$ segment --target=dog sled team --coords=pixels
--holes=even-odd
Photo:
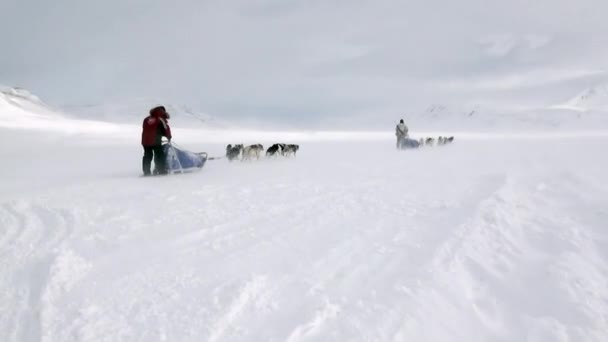
[[[432,137],[422,138],[418,140],[420,147],[425,146],[436,146],[445,145],[453,142],[454,141],[454,137],[453,136],[447,137],[440,136],[436,139]]]
[[[142,138],[141,143],[144,150],[144,155],[142,159],[142,167],[144,176],[155,175],[162,175],[175,172],[182,172],[187,169],[201,169],[207,160],[207,153],[196,153],[183,150],[171,144],[172,135],[169,123],[170,115],[163,106],[158,106],[150,110],[149,115],[143,120]],[[226,146],[226,157],[229,161],[238,160],[244,161],[259,160],[264,154],[266,158],[281,157],[295,157],[300,145],[293,144],[275,143],[265,150],[262,144],[257,144],[245,146],[241,144]],[[397,138],[396,147],[400,149],[419,148],[425,146],[437,146],[449,144],[454,141],[454,136],[446,137],[441,136],[436,139],[432,137],[422,138],[418,140],[409,138],[409,130],[402,118],[394,130]],[[153,171],[151,169],[152,159],[155,167]],[[164,137],[169,142],[163,142]]]
[[[255,159],[257,160],[261,158],[264,153],[264,147],[260,144],[245,146],[241,144],[233,145],[229,144],[226,148],[226,158],[230,161],[237,160],[246,161]],[[281,156],[288,157],[292,156],[295,157],[297,152],[299,149],[299,145],[295,144],[290,144],[279,143],[271,145],[266,151],[264,156],[268,157],[276,157]]]
[[[432,137],[420,138],[419,140],[411,139],[409,136],[409,130],[402,118],[395,128],[395,134],[397,138],[396,147],[397,149],[401,149],[418,148],[425,146],[439,146],[449,144],[455,140],[453,136],[448,137],[440,136],[436,139]]]

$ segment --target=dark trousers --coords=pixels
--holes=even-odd
[[[159,145],[160,146],[143,146],[144,150],[144,154],[142,162],[142,167],[144,175],[151,175],[151,167],[152,159],[154,159],[155,168],[154,171],[155,174],[166,174],[167,172],[165,162],[165,155],[163,149],[163,147]]]

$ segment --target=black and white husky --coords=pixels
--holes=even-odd
[[[280,143],[278,144],[274,144],[267,149],[266,154],[267,157],[273,157],[279,155],[283,155],[284,150],[286,146],[286,144],[282,144]]]

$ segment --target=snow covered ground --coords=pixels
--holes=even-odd
[[[5,129],[0,132],[2,138],[0,185],[0,341],[551,341],[604,341],[608,340],[608,162],[604,159],[608,138],[600,136],[494,137],[458,138],[453,145],[416,151],[396,152],[392,138],[360,140],[350,135],[334,141],[304,141],[297,158],[243,163],[223,160],[209,161],[202,172],[158,178],[139,178],[141,150],[137,142],[86,135]],[[224,146],[190,139],[187,147],[221,155]]]
[[[202,172],[155,178],[140,178],[139,125],[74,120],[57,113],[30,97],[0,97],[0,160],[0,289],[0,341],[548,341],[607,341],[608,333],[608,162],[605,158],[608,141],[607,130],[501,133],[456,133],[453,145],[410,151],[396,151],[391,132],[267,132],[174,128],[175,141],[187,148],[222,156],[225,143],[292,142],[302,145],[297,158],[245,162],[209,161]]]

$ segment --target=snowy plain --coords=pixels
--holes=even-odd
[[[43,121],[28,109],[18,115],[20,122],[0,128],[1,147],[0,196],[0,341],[548,341],[608,341],[608,161],[605,157],[608,139],[607,131],[504,134],[458,134],[453,145],[410,151],[396,151],[391,132],[227,132],[174,128],[175,141],[190,149],[221,156],[226,142],[265,143],[283,141],[302,145],[297,158],[245,162],[209,161],[201,172],[157,178],[139,178],[141,161],[138,125],[106,124],[45,116]],[[12,120],[23,107],[10,107]]]

